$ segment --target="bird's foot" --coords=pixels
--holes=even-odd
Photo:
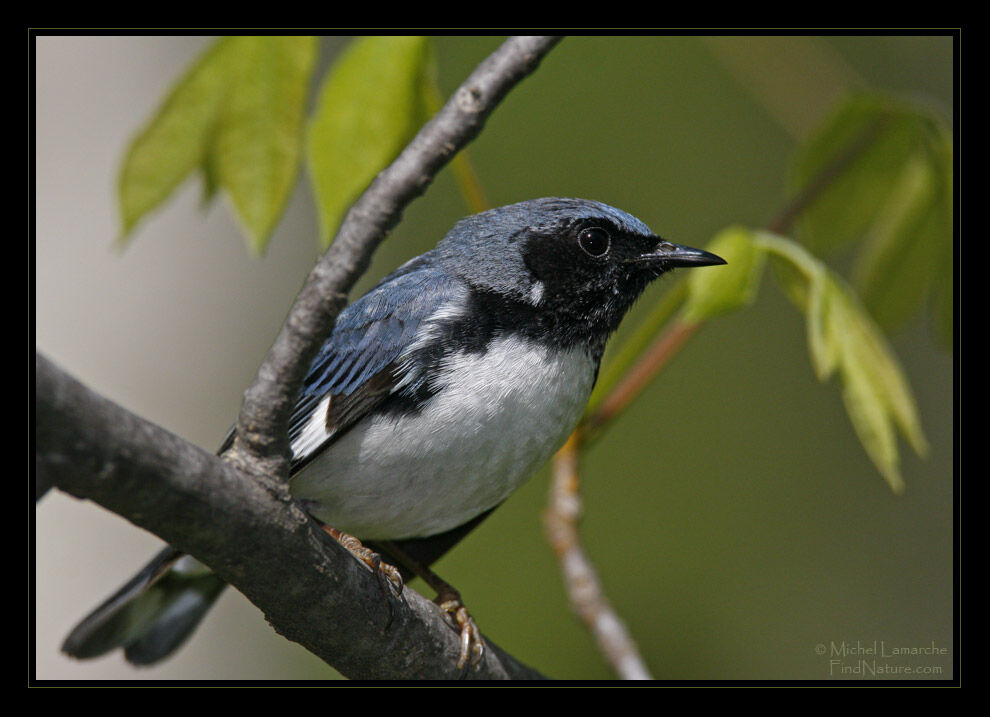
[[[365,546],[355,537],[330,526],[322,524],[323,529],[341,545],[359,560],[370,568],[377,578],[381,587],[387,598],[397,597],[401,596],[404,586],[404,582],[400,571],[394,566],[383,561],[378,553]],[[392,615],[390,602],[390,612],[387,628],[391,623]]]
[[[474,667],[479,664],[484,652],[484,640],[475,622],[463,604],[459,595],[455,593],[439,593],[434,601],[439,607],[453,619],[460,634],[460,651],[457,666],[461,671],[467,666]]]
[[[437,594],[433,601],[450,618],[449,623],[460,635],[460,646],[457,666],[463,677],[465,668],[469,666],[473,668],[479,664],[484,654],[484,640],[474,620],[465,607],[457,590],[430,569],[428,565],[412,557],[398,541],[386,541],[379,544],[384,551],[410,572],[424,580]]]

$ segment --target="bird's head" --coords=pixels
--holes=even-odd
[[[508,205],[470,216],[458,222],[437,247],[443,265],[475,289],[547,312],[605,338],[616,328],[624,315],[650,282],[674,268],[725,264],[724,260],[714,254],[669,242],[655,234],[645,223],[625,212],[600,202],[579,199],[545,198]]]

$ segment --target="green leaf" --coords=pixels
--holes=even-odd
[[[692,272],[688,278],[689,293],[683,316],[684,321],[697,322],[736,310],[750,304],[758,289],[766,253],[753,239],[752,231],[744,228],[729,228],[719,233],[707,246],[707,250],[725,259],[727,263],[716,270]]]
[[[316,56],[316,40],[312,37],[266,37],[236,37],[231,44],[228,80],[233,88],[221,110],[211,148],[210,167],[217,183],[228,193],[255,253],[263,253],[273,229],[288,200],[296,180],[300,161],[304,112],[308,87]]]
[[[926,454],[927,447],[914,399],[904,374],[880,329],[860,303],[853,290],[836,274],[797,243],[766,232],[758,232],[754,239],[778,261],[790,267],[785,273],[786,292],[806,314],[809,351],[817,377],[823,381],[838,372],[843,384],[842,395],[847,412],[861,442],[873,462],[895,492],[903,491],[903,480],[900,474],[895,428],[899,430],[918,454]]]
[[[942,254],[952,254],[952,137],[939,117],[908,102],[880,94],[859,93],[850,97],[798,151],[792,174],[794,193],[808,192],[815,198],[800,214],[798,238],[816,254],[825,254],[854,241],[862,241],[853,272],[853,281],[870,313],[887,332],[899,329],[917,313],[933,289]]]
[[[220,40],[208,49],[177,84],[143,130],[131,141],[121,168],[118,186],[122,227],[120,243],[124,243],[138,222],[159,205],[187,176],[204,162],[218,112],[227,92],[227,51],[230,38]]]
[[[843,401],[854,428],[871,458],[893,491],[899,494],[904,491],[904,482],[897,467],[898,459],[896,440],[891,422],[889,421],[882,401],[868,375],[860,364],[853,362],[846,367],[842,392]]]
[[[324,82],[319,94],[318,105],[309,128],[308,162],[318,206],[323,247],[329,244],[348,207],[382,169],[393,160],[426,119],[426,77],[431,65],[428,38],[389,36],[356,39],[337,61]]]
[[[879,324],[889,331],[902,327],[923,305],[935,280],[941,257],[952,257],[952,237],[951,185],[952,161],[951,149],[938,158],[916,155],[907,160],[885,205],[878,211],[873,224],[866,236],[853,273],[853,283],[863,301]]]
[[[831,327],[831,340],[837,344],[839,352],[838,367],[842,373],[844,384],[843,397],[856,430],[873,461],[896,492],[904,488],[898,469],[898,457],[893,425],[898,427],[918,455],[927,454],[927,444],[922,431],[915,403],[905,377],[881,331],[858,303],[853,293],[832,274],[829,278],[831,297],[831,306],[828,317]]]
[[[316,57],[316,38],[304,37],[232,37],[220,39],[209,48],[175,86],[163,104],[131,144],[123,162],[119,184],[123,242],[139,221],[163,202],[180,183],[198,168],[204,175],[204,201],[208,202],[220,188],[228,194],[255,253],[263,251],[273,228],[287,202],[298,171],[306,96]]]
[[[824,254],[853,240],[858,240],[872,223],[876,213],[890,196],[905,161],[917,148],[916,136],[921,126],[918,117],[887,96],[871,93],[858,93],[847,98],[808,141],[798,148],[792,171],[791,183],[795,192],[804,190],[838,167],[841,171],[830,177],[827,186],[803,212],[799,224],[799,239],[816,254]]]
[[[839,358],[839,343],[833,333],[834,327],[831,302],[832,298],[831,285],[825,272],[817,271],[808,276],[808,299],[805,308],[807,324],[807,339],[813,368],[820,381],[826,380],[836,368]]]

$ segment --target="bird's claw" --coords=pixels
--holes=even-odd
[[[457,665],[459,670],[463,670],[468,665],[473,668],[479,664],[484,653],[484,640],[475,622],[459,598],[442,599],[438,596],[437,603],[442,610],[451,616],[456,623],[460,633],[460,651]]]
[[[394,566],[383,561],[378,553],[365,546],[355,537],[330,526],[323,525],[324,530],[355,557],[370,568],[377,578],[382,589],[387,597],[400,597],[403,591],[404,582],[400,571]],[[391,604],[387,627],[391,624],[392,618]]]

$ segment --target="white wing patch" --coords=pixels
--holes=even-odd
[[[327,428],[327,415],[331,398],[329,394],[320,401],[302,429],[291,444],[291,448],[294,458],[298,459],[308,455],[319,448],[329,435]]]

